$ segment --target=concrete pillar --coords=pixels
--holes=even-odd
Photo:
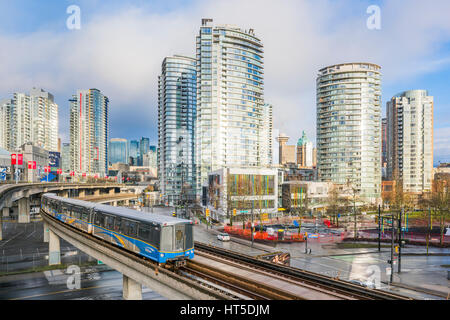
[[[124,201],[125,205],[125,206],[129,206],[129,200],[128,199]]]
[[[113,206],[117,207],[117,201],[113,201],[112,204]]]
[[[5,207],[2,209],[2,213],[3,217],[9,217],[10,211],[11,210],[7,207]]]
[[[49,227],[47,223],[45,221],[43,224],[43,238],[45,243],[48,243],[49,241]]]
[[[142,284],[138,283],[132,279],[124,275],[123,276],[123,298],[126,300],[142,300]]]
[[[111,189],[109,189],[109,195],[114,195],[115,193],[115,189],[113,188]]]
[[[61,263],[60,250],[60,240],[59,238],[53,231],[49,230],[49,265],[57,265]]]
[[[65,197],[68,198],[69,196],[69,191],[68,190],[65,190],[61,191],[61,197]]]
[[[28,197],[25,197],[18,200],[18,223],[29,223],[30,221],[30,201]]]
[[[96,196],[100,196],[100,189],[95,189],[94,192],[95,197]]]
[[[86,194],[86,191],[84,189],[83,190],[79,190],[79,197],[81,197],[82,198],[86,196],[85,192]]]

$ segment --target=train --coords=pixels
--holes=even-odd
[[[189,220],[156,214],[143,213],[136,210],[126,208],[94,203],[70,198],[60,197],[53,193],[44,193],[41,199],[41,209],[58,220],[69,225],[103,240],[161,264],[169,262],[177,266],[185,265],[187,259],[194,259],[193,223]]]

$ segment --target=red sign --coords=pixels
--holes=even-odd
[[[46,166],[45,168],[44,166],[44,170],[46,173],[50,173],[51,171],[51,170],[50,166]]]
[[[23,154],[17,154],[17,164],[19,165],[23,165]]]
[[[28,161],[28,169],[36,169],[36,161]]]
[[[74,171],[71,171],[70,174],[70,176],[74,176],[75,175]]]
[[[82,177],[86,177],[86,173],[82,173]]]
[[[11,154],[11,165],[15,165],[16,163],[16,159],[17,155],[15,154]]]
[[[97,173],[94,177],[94,178],[98,178],[98,177]]]
[[[61,174],[62,173],[62,169],[57,169],[57,174]]]

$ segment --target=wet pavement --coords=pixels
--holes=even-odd
[[[390,275],[390,266],[387,262],[391,256],[390,248],[382,248],[380,253],[377,248],[338,249],[333,243],[320,243],[314,240],[308,240],[308,253],[311,248],[311,253],[305,254],[305,243],[280,243],[273,247],[268,246],[255,242],[254,246],[264,250],[258,250],[249,246],[252,242],[232,237],[232,242],[222,242],[216,239],[219,228],[206,230],[206,225],[195,225],[195,237],[196,241],[206,242],[216,246],[252,255],[278,251],[289,252],[291,256],[290,266],[332,277],[337,277],[343,280],[358,280],[364,283],[371,282],[380,289],[390,291],[418,299],[445,299],[450,292],[449,288],[450,282],[447,278],[450,262],[450,250],[446,248],[429,248],[430,256],[422,255],[407,255],[411,254],[426,254],[426,248],[419,246],[407,246],[402,249],[401,268],[401,273],[397,272],[398,264],[394,265],[393,285],[389,285]],[[404,287],[416,287],[427,292],[420,292]],[[240,243],[232,243],[237,240]],[[402,287],[396,286],[396,284],[402,285]]]
[[[450,249],[429,248],[430,256],[420,255],[427,251],[423,246],[407,246],[401,250],[403,254],[401,261],[402,271],[399,275],[396,265],[393,280],[395,285],[389,285],[389,266],[387,262],[390,257],[390,248],[382,248],[380,253],[376,248],[338,249],[333,243],[320,243],[316,241],[308,241],[308,248],[312,252],[305,255],[305,243],[278,244],[274,247],[255,242],[253,248],[250,241],[234,238],[229,242],[223,242],[217,239],[218,227],[206,229],[205,224],[196,224],[194,228],[194,240],[207,243],[230,250],[254,256],[271,252],[288,251],[291,256],[291,266],[302,269],[345,280],[355,279],[365,282],[369,280],[378,279],[379,288],[420,299],[444,299],[449,292],[449,282],[447,278],[450,262]],[[43,242],[43,226],[41,221],[34,221],[27,224],[21,224],[5,221],[3,229],[4,240],[0,241],[0,276],[0,299],[122,299],[122,275],[118,272],[109,269],[105,266],[94,266],[81,281],[81,289],[68,289],[64,272],[37,272],[14,275],[3,275],[15,271],[28,270],[48,265],[48,244]],[[82,266],[96,261],[61,239],[62,264]],[[144,289],[143,299],[165,299],[149,289]],[[399,287],[400,285],[408,287],[417,287],[425,291],[436,291],[440,295],[432,295],[428,292],[414,291],[410,289]],[[172,209],[164,209],[154,210],[167,215],[172,215]]]

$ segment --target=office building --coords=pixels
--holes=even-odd
[[[296,148],[298,148],[294,145],[287,145],[287,143],[289,139],[289,137],[283,133],[281,133],[277,138],[278,143],[279,147],[279,165],[295,164],[297,159],[296,158]]]
[[[115,163],[121,163],[128,164],[128,142],[126,139],[116,138],[112,138],[109,142],[109,149],[108,147],[109,155],[109,164],[111,165]]]
[[[312,167],[316,165],[315,162],[315,156],[314,154],[315,148],[313,148],[313,144],[307,137],[305,131],[302,132],[302,137],[298,140],[297,145],[297,165],[301,167]]]
[[[370,203],[378,203],[381,193],[381,69],[378,65],[367,63],[347,63],[326,67],[320,70],[317,79],[317,158],[318,174],[320,181],[351,185],[357,196],[363,201]]]

